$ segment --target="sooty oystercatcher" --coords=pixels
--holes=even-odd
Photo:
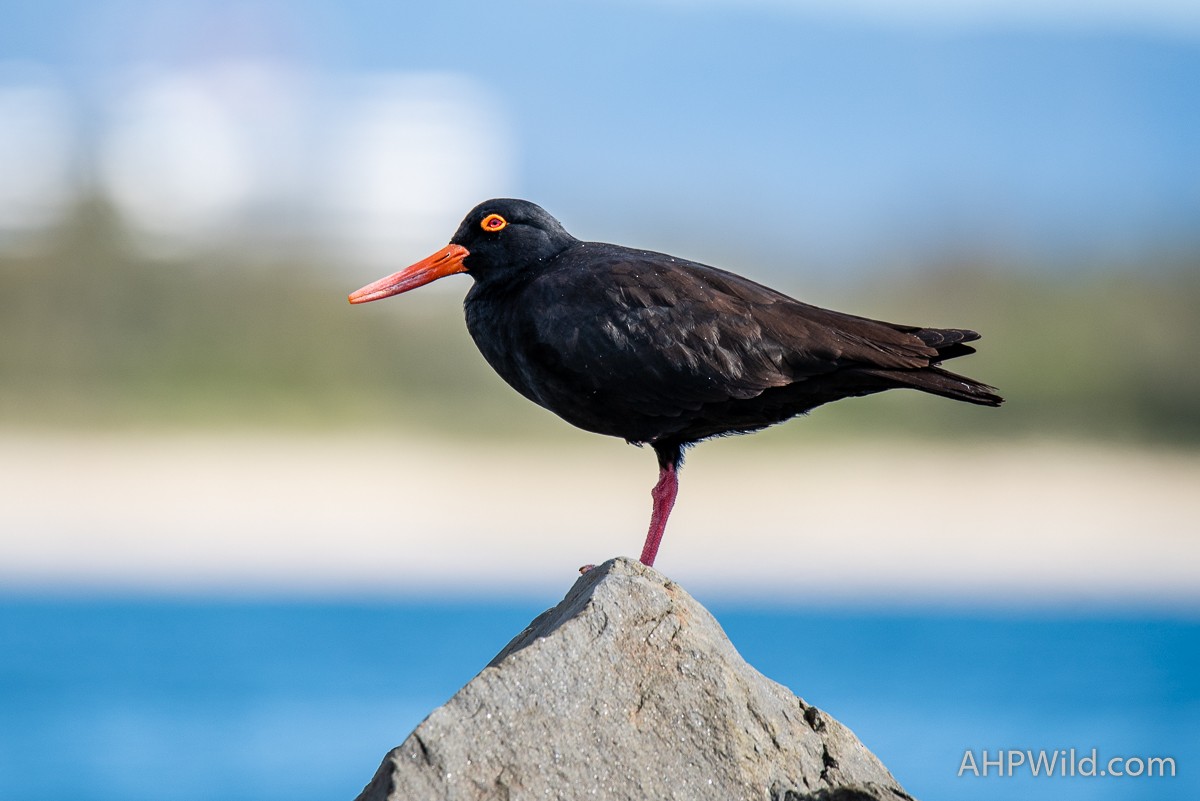
[[[464,301],[468,331],[490,365],[519,393],[582,429],[653,447],[661,473],[652,493],[654,511],[640,561],[652,566],[677,492],[677,473],[685,447],[709,437],[756,431],[835,400],[906,387],[987,407],[1003,403],[994,388],[937,367],[940,362],[975,352],[966,343],[980,338],[974,331],[893,324],[814,307],[730,272],[665,254],[576,239],[542,208],[522,199],[492,199],[477,206],[467,215],[447,246],[427,258],[350,294],[350,303],[365,303],[401,293],[448,275],[465,272],[475,280]]]

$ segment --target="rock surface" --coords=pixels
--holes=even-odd
[[[713,617],[675,583],[635,561],[617,558],[583,574],[560,605],[540,615],[447,703],[430,714],[403,743],[389,753],[358,801],[572,799],[663,799],[731,801],[898,801],[910,799],[883,765],[846,727],[755,671],[739,655]]]

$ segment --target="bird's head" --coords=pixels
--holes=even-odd
[[[349,296],[350,303],[363,303],[384,298],[410,290],[451,274],[467,272],[478,281],[498,280],[534,269],[576,241],[557,220],[536,204],[518,199],[493,199],[479,204],[464,219],[448,245],[430,256],[394,274],[361,288]]]

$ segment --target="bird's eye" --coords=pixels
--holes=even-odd
[[[482,220],[481,225],[482,229],[489,232],[497,232],[506,227],[508,223],[501,215],[493,213],[488,215]]]

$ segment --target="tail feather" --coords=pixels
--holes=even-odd
[[[937,367],[931,367],[927,369],[909,373],[907,384],[915,389],[953,399],[986,406],[1000,406],[1005,400],[997,393],[996,388]]]
[[[997,393],[996,388],[937,367],[929,367],[917,370],[873,370],[865,371],[872,375],[889,380],[899,387],[905,387],[952,399],[975,404],[995,407],[1001,405],[1005,400]]]

